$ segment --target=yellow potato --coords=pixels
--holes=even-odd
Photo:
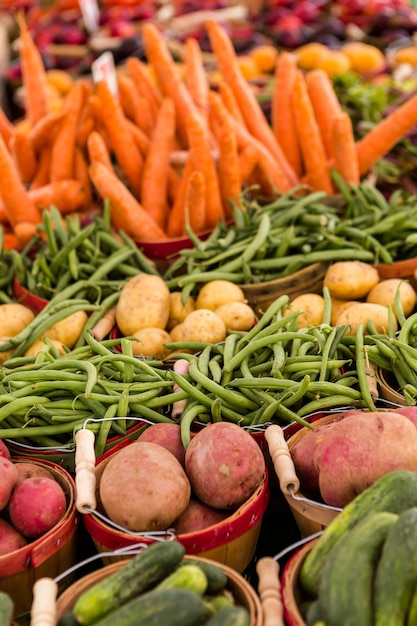
[[[126,336],[132,335],[137,331],[143,328],[155,327],[165,329],[168,321],[170,310],[170,292],[166,284],[162,278],[156,275],[150,275],[142,273],[131,278],[123,287],[121,291],[119,300],[116,307],[116,323],[122,334]]]
[[[359,324],[363,325],[365,334],[367,331],[367,324],[369,320],[373,322],[378,333],[388,333],[389,323],[389,312],[388,307],[378,304],[363,302],[358,302],[343,310],[336,320],[335,326],[348,325],[347,334],[356,334]],[[397,321],[393,315],[393,325],[395,331],[398,327]]]
[[[184,304],[182,302],[182,293],[179,291],[175,291],[170,293],[170,307],[169,316],[166,328],[170,331],[176,326],[184,321],[187,315],[191,312],[196,308],[195,300],[191,295],[187,298]]]
[[[336,325],[336,321],[339,315],[346,309],[353,304],[357,303],[357,300],[345,300],[333,297],[331,299],[331,325],[334,326]]]
[[[19,303],[6,303],[0,304],[0,327],[2,335],[6,337],[12,337],[16,335],[26,328],[26,327],[35,317],[34,313],[27,307]]]
[[[347,300],[359,300],[365,297],[369,292],[379,281],[379,275],[377,269],[370,264],[359,261],[339,261],[330,265],[326,271],[324,278],[324,286],[328,288],[330,295],[337,298]]]
[[[226,325],[222,318],[213,311],[206,309],[197,309],[188,315],[182,324],[182,340],[186,342],[202,342],[217,343],[225,340],[227,333]]]
[[[48,345],[41,339],[38,339],[29,347],[25,353],[25,356],[35,356],[41,352],[47,352],[49,349]],[[59,355],[64,355],[66,351],[65,350],[64,346],[61,342],[51,338],[52,344],[57,348]]]
[[[256,316],[252,308],[247,304],[243,302],[228,302],[215,309],[215,313],[222,318],[226,325],[227,330],[247,331],[256,323]]]
[[[324,298],[320,294],[312,293],[306,293],[298,296],[293,299],[284,313],[285,316],[295,311],[301,311],[297,319],[297,327],[300,328],[306,327],[312,325],[317,325],[322,323],[324,310]]]
[[[417,296],[416,292],[410,283],[400,278],[392,278],[388,279],[382,280],[367,294],[366,302],[381,304],[385,306],[391,305],[394,312],[394,310],[396,293],[399,292],[400,299],[405,317],[408,316],[414,311],[417,300]]]
[[[181,323],[176,326],[169,331],[170,333],[172,342],[179,342],[183,340],[183,324]]]
[[[164,329],[152,327],[147,328],[142,328],[131,335],[137,340],[132,342],[132,351],[134,355],[151,356],[160,359],[165,358],[170,351],[163,345],[172,341],[171,335]]]
[[[196,301],[196,309],[208,309],[213,311],[227,302],[245,302],[245,296],[243,291],[239,285],[225,280],[213,280],[203,285],[199,292]]]
[[[43,336],[59,342],[67,347],[72,348],[80,337],[88,318],[87,314],[83,311],[79,311],[74,313],[55,324],[44,333]]]

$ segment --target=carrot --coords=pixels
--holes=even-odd
[[[58,126],[58,124],[64,116],[64,110],[61,110],[48,113],[29,129],[29,136],[35,153],[39,153],[45,144],[50,140]]]
[[[150,144],[150,139],[141,128],[131,121],[126,119],[126,125],[128,130],[131,135],[133,140],[143,159],[146,155],[148,151]]]
[[[89,135],[96,127],[96,122],[95,118],[92,113],[88,108],[86,104],[83,108],[79,121],[77,125],[75,140],[78,147],[85,149]]]
[[[185,218],[188,222],[192,230],[196,233],[201,233],[206,227],[206,185],[203,173],[199,170],[193,170],[191,173],[186,186],[185,207]]]
[[[128,75],[119,72],[117,76],[118,92],[119,100],[124,113],[127,118],[135,122],[138,108],[139,94],[133,81]]]
[[[303,74],[299,70],[295,80],[292,100],[296,127],[306,172],[307,178],[312,187],[318,189],[322,190],[329,194],[333,193],[333,189],[328,167],[326,155],[318,125],[314,113]]]
[[[334,151],[334,167],[347,182],[357,185],[360,183],[360,179],[358,159],[356,145],[354,137],[351,118],[346,112],[342,112],[333,118],[332,130]]]
[[[187,126],[189,139],[190,151],[190,155],[195,169],[200,169],[204,176],[206,182],[207,192],[206,210],[207,214],[207,226],[210,228],[214,227],[219,221],[224,220],[224,213],[220,191],[219,180],[215,161],[213,157],[203,123],[200,115],[194,114],[189,117]]]
[[[157,114],[157,110],[153,112],[149,100],[139,94],[138,96],[137,108],[135,117],[133,121],[144,134],[148,137],[151,135],[156,120]]]
[[[296,132],[292,106],[292,94],[297,68],[297,62],[294,54],[286,51],[282,51],[278,58],[276,65],[274,86],[272,95],[271,110],[271,122],[274,133],[296,175],[301,177],[302,171],[302,163],[301,152]]]
[[[185,232],[184,228],[185,220],[185,208],[186,192],[189,178],[194,168],[190,154],[189,154],[184,166],[180,183],[174,203],[169,213],[166,228],[167,235],[171,238],[182,236]]]
[[[90,177],[97,191],[103,199],[107,199],[110,203],[110,210],[112,222],[116,228],[123,230],[135,240],[163,240],[167,239],[166,234],[146,212],[138,201],[132,194],[127,187],[117,175],[109,171],[102,163],[92,163],[89,168]]]
[[[88,169],[89,165],[82,149],[77,145],[75,149],[74,166],[74,178],[80,182],[82,186],[84,192],[85,200],[84,204],[84,208],[88,208],[91,207],[93,200],[93,192],[90,178]]]
[[[242,189],[241,175],[240,168],[235,128],[228,118],[222,126],[218,142],[219,148],[218,175],[221,196],[223,200],[223,206],[226,219],[230,220],[233,216],[232,207],[233,204],[240,206],[240,196]]]
[[[341,106],[333,87],[332,82],[329,76],[324,70],[318,68],[311,71],[306,74],[306,81],[307,89],[321,135],[327,158],[330,160],[334,157],[334,153],[332,129],[332,123],[333,117],[341,112]]]
[[[36,230],[37,225],[41,222],[41,216],[39,211],[35,205],[30,199],[27,191],[20,178],[19,174],[8,149],[2,137],[0,137],[0,195],[3,200],[8,220],[14,232],[18,238],[20,244],[25,245],[29,239],[26,238],[28,229],[21,228],[19,232],[16,227],[20,224],[32,224],[32,235]]]
[[[245,127],[245,122],[242,114],[236,101],[235,95],[227,82],[221,81],[218,87],[218,92],[226,109]]]
[[[80,180],[71,179],[71,180],[56,181],[28,192],[29,198],[40,208],[49,208],[53,204],[63,214],[83,209],[86,207],[86,193]]]
[[[251,87],[244,77],[238,64],[238,60],[231,40],[223,26],[217,22],[210,20],[207,24],[208,34],[213,51],[216,57],[219,68],[224,80],[228,82],[234,94],[243,117],[250,133],[267,148],[285,174],[292,186],[298,184],[298,178],[290,165],[269,124],[259,104]]]
[[[100,81],[97,85],[97,94],[100,100],[101,104],[100,118],[107,131],[113,153],[124,174],[133,193],[138,198],[140,194],[140,182],[143,164],[142,156],[135,142],[129,129],[128,122],[119,103],[117,98],[113,95],[105,81]]]
[[[181,178],[175,168],[170,164],[168,171],[167,191],[168,197],[168,201],[171,205],[174,203],[180,188],[181,182]]]
[[[144,162],[141,185],[141,203],[145,211],[164,229],[167,218],[167,200],[168,172],[170,165],[170,155],[173,148],[176,125],[174,102],[169,98],[164,98],[159,110],[155,128],[152,135],[148,151]]]
[[[96,340],[101,341],[112,331],[116,324],[116,305],[107,310],[93,327],[91,331],[93,335]]]
[[[16,126],[14,134],[11,139],[9,145],[11,152],[13,158],[21,179],[24,184],[29,184],[35,174],[37,167],[37,159],[28,132]]]
[[[5,114],[4,110],[0,106],[0,135],[2,136],[7,147],[9,146],[9,142],[12,136],[14,131],[14,127],[12,123]]]
[[[239,153],[239,166],[242,185],[246,185],[255,167],[259,161],[259,154],[257,148],[255,144],[247,144]]]
[[[366,173],[375,163],[392,149],[414,126],[417,122],[417,94],[415,94],[381,121],[356,143],[360,174]]]
[[[184,50],[185,82],[193,100],[205,119],[207,119],[208,111],[208,97],[209,85],[206,71],[204,66],[201,49],[196,39],[189,36],[185,42]]]
[[[162,92],[166,97],[170,97],[174,101],[176,113],[178,132],[181,139],[185,147],[188,147],[188,133],[187,122],[189,117],[199,112],[197,107],[193,100],[189,91],[179,74],[178,70],[166,42],[158,28],[150,22],[145,22],[142,28],[142,35],[146,56],[154,71]]]
[[[50,182],[50,169],[52,148],[52,144],[48,143],[43,146],[43,147],[38,157],[38,162],[36,171],[31,181],[30,185],[30,189],[35,189],[46,184]]]
[[[52,144],[51,160],[50,179],[53,182],[59,180],[67,180],[75,177],[74,174],[76,143],[76,130],[84,99],[84,91],[82,85],[75,83],[71,90],[67,94],[64,104],[64,115]]]
[[[2,243],[5,250],[15,250],[19,249],[19,241],[17,237],[14,233],[10,232],[4,234]]]
[[[48,87],[45,68],[39,50],[35,44],[27,27],[23,13],[20,11],[17,17],[20,34],[20,43],[19,54],[24,92],[24,99],[26,116],[32,126],[48,113],[50,109],[49,102]]]
[[[155,121],[157,109],[158,110],[162,100],[162,96],[157,87],[151,78],[148,70],[145,64],[136,57],[129,57],[126,61],[126,67],[128,72],[136,87],[139,94],[146,99],[150,106],[150,110],[153,115]]]
[[[89,135],[87,141],[87,147],[89,159],[91,163],[96,162],[100,162],[108,168],[109,170],[113,170],[113,166],[111,161],[111,157],[107,146],[101,134],[97,131],[93,130]]]

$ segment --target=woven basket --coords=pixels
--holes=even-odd
[[[390,384],[388,373],[378,368],[376,376],[380,393],[382,398],[397,405],[408,406],[405,397]]]
[[[282,295],[287,295],[292,299],[305,293],[322,293],[324,277],[328,265],[325,263],[315,263],[304,268],[288,276],[274,280],[256,284],[246,284],[240,285],[244,293],[248,303],[254,310],[258,316],[262,316],[266,310],[276,299]]]
[[[250,626],[262,626],[263,622],[261,602],[253,587],[238,573],[233,569],[223,564],[220,566],[226,574],[228,579],[227,588],[233,595],[236,604],[243,606],[249,611],[250,617]],[[63,592],[58,598],[57,603],[57,620],[73,607],[75,602],[82,592],[101,580],[119,570],[124,565],[124,561],[117,561],[106,566],[80,579]],[[209,562],[212,560],[198,557],[200,560]]]
[[[307,626],[301,613],[299,608],[303,599],[303,595],[298,583],[300,569],[306,556],[311,550],[316,540],[314,539],[306,544],[296,551],[293,555],[287,562],[283,570],[281,578],[281,584],[284,618],[286,626]]]
[[[32,600],[32,591],[35,581],[43,577],[49,577],[53,578],[73,565],[76,560],[76,542],[79,517],[75,507],[75,484],[69,473],[58,465],[50,462],[30,459],[24,457],[16,458],[12,457],[14,463],[31,462],[48,469],[63,488],[67,498],[67,509],[61,521],[44,535],[19,549],[0,557],[0,591],[8,593],[14,602],[15,616],[23,615],[30,611]]]

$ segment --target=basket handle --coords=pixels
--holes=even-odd
[[[295,468],[282,428],[274,424],[267,427],[265,431],[265,438],[269,447],[269,451],[280,486],[282,492],[287,495],[291,495],[291,492],[298,492],[300,485],[299,479],[296,474]]]
[[[56,622],[56,599],[58,588],[57,583],[51,578],[43,577],[34,582],[33,589],[33,596],[30,617],[30,626],[55,626]]]
[[[256,566],[256,571],[258,575],[258,591],[262,606],[263,612],[263,626],[284,626],[283,607],[281,596],[281,588],[279,576],[279,564],[274,558],[266,556],[258,560]]]
[[[88,513],[91,508],[95,510],[97,505],[95,491],[96,493],[95,452],[94,446],[95,440],[94,434],[90,429],[82,428],[76,432],[75,439],[76,444],[75,455],[75,472],[76,494],[76,508],[81,513]]]

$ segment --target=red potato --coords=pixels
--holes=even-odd
[[[181,437],[181,429],[179,424],[161,423],[155,423],[146,428],[137,440],[142,442],[146,441],[158,444],[164,447],[174,455],[183,467],[185,467],[185,449]]]
[[[55,479],[52,473],[46,467],[39,465],[35,463],[27,462],[16,462],[15,465],[17,472],[17,478],[15,486],[16,486],[23,480],[34,477],[43,477]]]
[[[4,442],[4,441],[0,439],[0,458],[3,457],[9,459],[11,458],[11,454],[7,446]]]
[[[302,437],[297,442],[290,450],[292,459],[296,470],[297,477],[299,478],[301,491],[312,497],[316,496],[320,496],[319,481],[319,473],[317,468],[314,463],[314,455],[317,445],[322,439],[326,431],[334,425],[332,424],[324,424],[317,427],[313,430],[310,430]]]
[[[177,535],[180,535],[199,531],[221,522],[231,514],[229,512],[211,507],[196,499],[192,498],[187,507],[180,517],[175,522],[173,527]]]
[[[222,509],[233,509],[238,507],[250,497],[262,481],[265,471],[265,463],[263,454],[255,440],[247,431],[233,423],[227,422],[216,422],[208,425],[194,436],[186,450],[185,465],[192,489],[197,498],[212,507]]]
[[[16,530],[10,523],[5,520],[0,518],[0,556],[6,555],[19,549],[28,543],[24,536]]]
[[[142,531],[167,530],[182,513],[190,501],[191,491],[190,483],[182,466],[172,453],[159,444],[137,441],[122,449],[111,458],[103,470],[99,484],[99,495],[103,508],[110,519],[128,530],[139,532]]]
[[[0,457],[0,510],[5,509],[8,504],[11,495],[17,479],[17,471],[14,463],[9,459],[4,457]]]
[[[22,481],[15,487],[10,498],[8,510],[11,523],[23,535],[28,538],[37,538],[43,535],[59,522],[67,508],[66,496],[62,487],[55,479],[42,477],[32,477]]]
[[[314,461],[319,473],[319,485],[322,498],[327,504],[343,508],[355,497],[375,482],[377,478],[393,470],[402,469],[417,472],[417,429],[410,419],[393,411],[379,411],[350,415],[338,421],[325,434],[317,446],[314,455]]]

